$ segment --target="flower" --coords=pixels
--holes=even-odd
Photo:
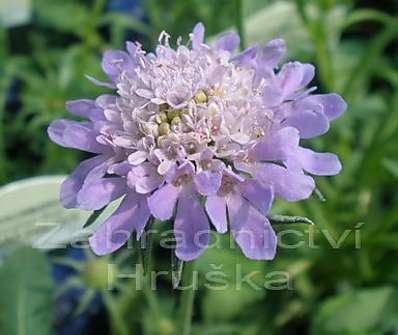
[[[88,120],[82,122],[63,120],[53,121],[48,130],[50,138],[59,145],[94,153],[94,157],[82,162],[62,185],[61,200],[65,207],[92,210],[101,209],[113,200],[124,197],[119,207],[98,229],[90,239],[91,248],[99,255],[107,254],[121,247],[134,231],[138,240],[151,216],[161,220],[174,219],[174,232],[176,239],[176,255],[185,262],[194,259],[204,251],[209,242],[210,222],[219,233],[225,233],[229,228],[235,240],[249,259],[272,259],[275,255],[277,238],[267,218],[275,195],[291,202],[309,198],[316,185],[311,175],[335,175],[342,169],[336,154],[318,153],[300,146],[300,139],[314,138],[327,132],[331,121],[340,116],[346,108],[344,100],[336,94],[314,95],[314,87],[306,88],[314,76],[315,68],[311,65],[292,61],[277,68],[287,49],[282,39],[272,40],[263,47],[255,46],[235,54],[240,39],[235,33],[226,33],[210,45],[204,44],[204,26],[200,23],[194,27],[187,47],[178,38],[176,50],[170,47],[168,34],[162,31],[155,53],[145,53],[138,43],[126,42],[127,51],[111,50],[104,53],[102,67],[110,82],[103,82],[87,77],[96,84],[113,89],[116,93],[102,95],[95,99],[70,101],[66,105],[68,112]]]

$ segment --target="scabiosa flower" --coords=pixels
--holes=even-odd
[[[308,198],[316,187],[311,175],[335,175],[342,169],[338,158],[332,153],[317,153],[299,145],[300,138],[308,139],[327,133],[330,121],[340,116],[346,108],[345,102],[336,94],[313,95],[314,87],[307,87],[315,75],[313,65],[291,62],[277,68],[287,49],[282,39],[272,40],[263,47],[255,46],[235,54],[240,39],[235,33],[226,33],[210,45],[204,44],[204,26],[200,23],[194,27],[187,47],[178,38],[176,50],[170,47],[168,34],[162,31],[155,53],[145,53],[138,43],[127,42],[126,51],[105,51],[102,61],[102,67],[110,82],[102,82],[89,77],[95,84],[113,89],[116,93],[103,95],[93,100],[70,101],[66,105],[67,111],[88,120],[84,122],[61,120],[53,122],[48,129],[50,138],[59,145],[94,153],[94,157],[82,162],[61,187],[61,201],[65,207],[92,210],[100,209],[117,198],[124,197],[119,207],[98,229],[90,239],[91,248],[99,255],[107,254],[121,247],[134,231],[138,240],[151,216],[161,220],[174,219],[174,231],[176,239],[176,255],[184,261],[195,259],[205,250],[209,240],[210,223],[221,234],[229,229],[245,256],[251,259],[272,259],[275,255],[277,239],[267,217],[275,195],[292,202]]]

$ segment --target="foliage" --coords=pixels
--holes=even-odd
[[[2,334],[19,335],[27,334],[38,335],[48,335],[52,333],[51,324],[53,317],[52,303],[53,285],[50,275],[50,268],[45,256],[41,253],[30,248],[25,247],[13,251],[5,260],[0,269],[0,308],[1,312],[0,323],[0,330]]]

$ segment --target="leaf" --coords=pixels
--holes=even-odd
[[[311,335],[348,334],[362,334],[371,332],[377,327],[382,317],[393,291],[391,287],[378,287],[380,288],[365,289],[353,292],[343,293],[325,301],[321,306],[314,319]]]
[[[398,178],[398,161],[391,159],[386,158],[382,160],[382,164],[386,170],[387,170],[396,178]]]
[[[51,332],[51,326],[53,318],[53,284],[50,275],[50,268],[45,255],[31,248],[25,247],[14,251],[5,261],[0,269],[0,333],[10,335],[49,335]]]
[[[84,29],[84,25],[90,22],[90,12],[88,8],[74,1],[67,1],[59,3],[49,0],[35,0],[33,4],[38,18],[40,22],[59,31],[64,32],[80,34]]]
[[[69,210],[62,208],[59,199],[59,187],[66,176],[43,176],[17,181],[0,188],[0,244],[7,242],[20,241],[24,243],[30,243],[37,248],[49,249],[65,247],[68,242],[80,240],[88,235],[87,231],[83,230],[83,225],[87,217],[87,213],[79,210]]]
[[[83,227],[85,228],[93,224],[104,211],[106,208],[106,206],[98,210],[93,211],[93,212],[89,217]]]
[[[247,286],[243,286],[238,289],[233,285],[228,285],[227,287],[221,290],[207,290],[202,305],[202,310],[207,321],[213,320],[221,320],[225,321],[230,320],[242,313],[242,312],[249,304],[262,299],[265,293],[265,290],[253,290]]]
[[[309,219],[305,217],[299,216],[291,216],[279,215],[275,214],[269,216],[269,221],[270,219],[271,224],[308,224],[312,225],[315,223]]]

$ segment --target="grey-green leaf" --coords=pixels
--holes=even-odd
[[[15,251],[6,258],[0,269],[0,333],[10,335],[47,335],[51,334],[51,327],[53,319],[53,298],[54,289],[52,280],[50,276],[50,268],[45,255],[31,248],[25,247]]]
[[[270,219],[271,224],[309,224],[313,226],[314,222],[308,218],[299,216],[290,216],[274,214],[269,216],[269,221]]]

